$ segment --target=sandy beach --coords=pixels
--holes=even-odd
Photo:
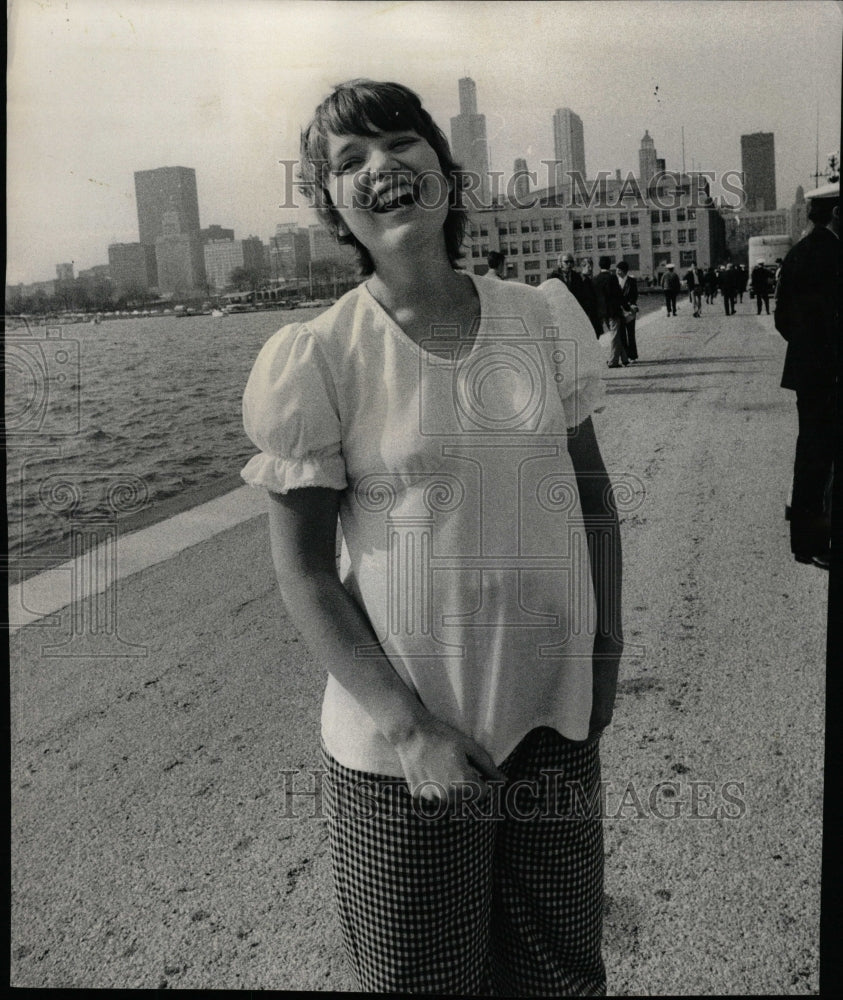
[[[695,320],[685,298],[675,320],[657,312],[641,321],[638,365],[606,373],[608,399],[594,421],[610,473],[637,497],[623,514],[625,623],[627,644],[614,723],[603,739],[606,857],[605,955],[611,995],[811,994],[817,992],[823,764],[826,573],[792,561],[783,513],[797,432],[794,396],[778,387],[785,346],[768,318],[747,301],[728,319],[718,301]],[[318,717],[324,678],[280,605],[269,553],[265,518],[258,505],[246,520],[118,581],[115,592],[116,634],[132,655],[114,656],[91,636],[58,651],[86,609],[71,607],[11,634],[12,985],[20,987],[351,990],[333,911],[325,825],[319,803]]]

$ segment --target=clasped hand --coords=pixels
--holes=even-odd
[[[412,731],[394,744],[413,798],[433,802],[455,804],[464,796],[466,787],[477,788],[477,800],[487,797],[490,791],[489,781],[506,782],[506,776],[496,765],[487,752],[475,741],[447,723],[431,716],[414,727]]]

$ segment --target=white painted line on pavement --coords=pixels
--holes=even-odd
[[[73,603],[101,593],[118,581],[171,558],[184,550],[217,534],[266,512],[266,491],[244,486],[150,526],[118,538],[116,545],[105,543],[77,558],[9,586],[9,628],[12,632],[52,614]],[[113,560],[116,564],[116,572],[108,572]],[[8,572],[14,575],[14,564]]]

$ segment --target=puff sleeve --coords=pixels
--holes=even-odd
[[[246,386],[242,404],[244,430],[259,451],[240,472],[248,485],[263,487],[282,494],[298,487],[321,486],[342,490],[347,486],[345,465],[341,450],[341,429],[335,385],[330,369],[318,342],[304,324],[292,324],[283,328],[267,341],[257,357]]]
[[[554,335],[551,339],[556,384],[565,412],[568,429],[576,427],[594,412],[601,412],[605,391],[602,376],[605,365],[594,330],[584,311],[563,282],[557,279],[551,279],[538,286],[550,311],[550,322]]]

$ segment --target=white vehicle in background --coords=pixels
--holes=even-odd
[[[750,274],[758,262],[774,270],[777,266],[776,262],[778,258],[783,259],[793,245],[793,241],[789,235],[765,235],[750,237],[748,243],[748,269]]]

